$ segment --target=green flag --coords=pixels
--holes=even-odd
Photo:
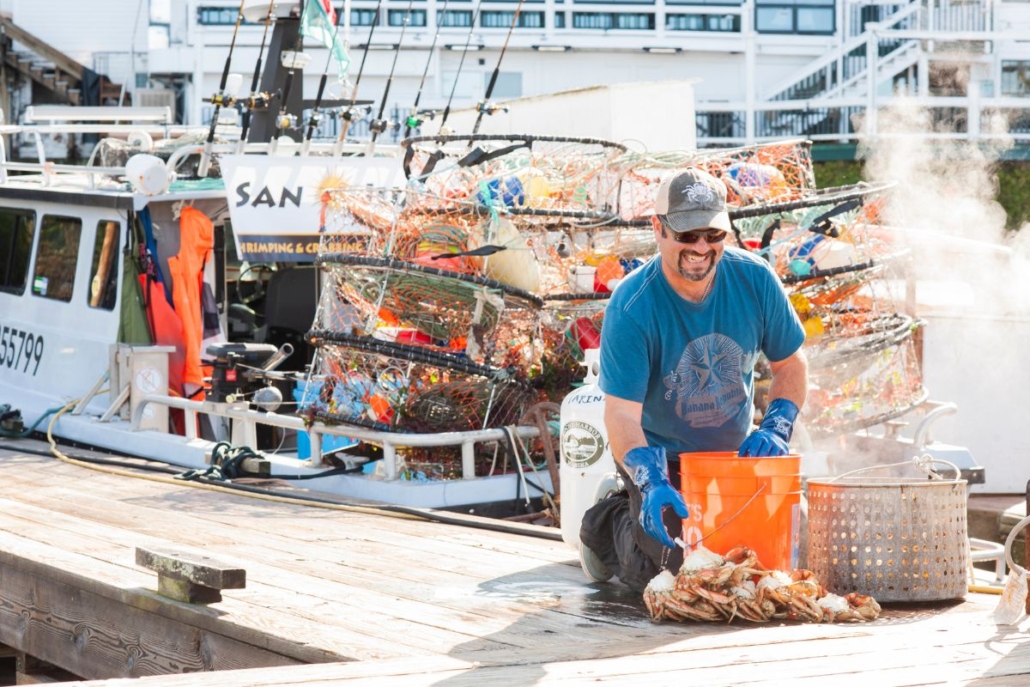
[[[337,20],[336,12],[331,4],[331,0],[306,0],[302,14],[300,23],[302,35],[319,43],[330,50],[337,63],[339,79],[343,81],[349,67],[350,61],[336,28]]]

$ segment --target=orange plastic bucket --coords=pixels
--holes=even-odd
[[[800,537],[800,497],[803,489],[799,455],[795,454],[779,457],[738,457],[736,452],[702,452],[680,454],[681,487],[690,515],[684,522],[684,540],[689,545],[701,544],[711,551],[722,554],[739,545],[748,546],[756,552],[761,563],[769,568],[788,571],[797,568]]]

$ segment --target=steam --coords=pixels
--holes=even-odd
[[[891,287],[893,302],[880,305],[928,319],[920,352],[922,381],[933,400],[957,403],[959,414],[934,428],[934,439],[968,448],[975,461],[987,469],[987,491],[1012,491],[1014,485],[994,456],[1005,457],[1006,433],[1001,428],[1019,425],[1021,408],[1003,389],[1021,387],[1026,326],[1030,321],[1030,270],[1020,248],[1030,245],[1030,229],[1020,238],[1006,231],[1006,213],[997,200],[997,164],[1012,143],[1002,117],[987,118],[979,141],[961,140],[954,132],[954,117],[966,117],[964,108],[923,108],[912,99],[896,98],[892,107],[879,112],[875,136],[868,136],[859,149],[868,182],[893,182],[888,204],[880,213],[889,235],[903,241],[912,253],[903,272],[891,282],[895,288],[914,276],[915,312],[909,311],[913,301]],[[830,473],[874,463],[885,464],[902,458],[900,445],[888,437],[863,444],[860,438],[842,436],[826,458]],[[918,421],[917,414],[904,416],[907,421]]]
[[[941,305],[985,313],[1030,312],[1030,300],[1016,284],[1023,280],[1019,255],[1011,249],[1018,243],[1006,230],[1006,212],[997,200],[997,163],[1013,143],[1001,118],[989,118],[979,141],[961,140],[954,134],[956,118],[966,118],[964,108],[924,108],[911,99],[897,98],[891,108],[879,111],[876,135],[859,145],[859,156],[865,159],[865,176],[869,181],[894,183],[883,221],[906,239],[913,255],[911,268],[919,279],[948,287],[940,290]],[[966,122],[967,128],[977,123]]]
[[[892,107],[878,114],[877,139],[860,144],[859,155],[866,160],[866,176],[870,181],[895,183],[886,217],[890,225],[937,232],[975,240],[998,242],[1005,237],[1006,212],[996,200],[997,180],[995,165],[1002,155],[1012,144],[1011,139],[992,135],[985,143],[944,137],[953,129],[948,122],[934,122],[934,111],[920,107],[914,100],[902,98]],[[995,128],[990,134],[1000,134]]]

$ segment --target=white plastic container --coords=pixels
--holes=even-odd
[[[586,349],[585,354],[586,375],[583,386],[566,396],[561,404],[560,417],[561,459],[560,463],[561,531],[564,542],[578,550],[580,542],[579,534],[583,513],[615,486],[616,470],[604,423],[604,395],[597,384],[600,362],[600,349]]]

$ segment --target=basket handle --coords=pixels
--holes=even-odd
[[[961,479],[961,470],[954,464],[946,460],[935,458],[926,453],[922,455],[914,457],[910,460],[891,464],[869,466],[852,470],[832,478],[827,482],[834,482],[845,477],[872,470],[906,466],[912,466],[919,469],[933,480],[943,480],[944,478],[933,468],[933,464],[941,464],[945,465],[955,472],[955,480]]]
[[[1020,576],[1024,573],[1024,568],[1015,562],[1012,557],[1012,546],[1018,534],[1030,524],[1030,516],[1023,518],[1020,522],[1015,525],[1007,536],[1004,548],[1005,557],[1010,570]]]

